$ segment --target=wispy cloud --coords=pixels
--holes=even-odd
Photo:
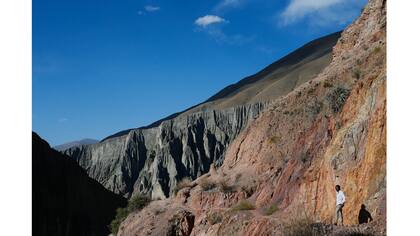
[[[68,119],[66,118],[59,118],[58,121],[58,123],[64,123],[68,121]]]
[[[245,1],[243,0],[222,0],[221,2],[216,5],[215,10],[218,11],[223,10],[228,8],[232,8],[239,7]]]
[[[230,45],[234,45],[239,46],[249,43],[253,41],[255,37],[251,36],[247,36],[240,34],[227,34],[220,29],[218,28],[209,28],[211,29],[206,29],[205,32],[213,38],[216,42]]]
[[[152,12],[159,11],[160,9],[160,7],[159,6],[147,5],[143,8],[148,12]]]
[[[364,5],[365,0],[316,0],[318,1],[310,0],[291,0],[285,9],[279,13],[279,25],[283,26],[295,23],[301,20],[309,18],[310,25],[326,25],[331,23],[338,24],[346,24],[360,13],[360,7]]]
[[[159,6],[147,5],[145,6],[144,7],[144,11],[143,9],[138,11],[137,12],[138,15],[146,15],[147,13],[151,13],[159,11],[161,8]]]
[[[226,22],[228,21],[218,16],[214,15],[206,15],[201,17],[200,17],[196,19],[194,23],[198,26],[202,27],[206,27],[210,25],[220,23]]]

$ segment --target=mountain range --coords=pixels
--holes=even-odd
[[[91,139],[87,138],[85,139],[74,141],[69,142],[59,145],[53,147],[53,148],[59,151],[61,151],[74,147],[85,145],[94,144],[99,142],[99,140]]]

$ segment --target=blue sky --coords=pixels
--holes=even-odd
[[[84,138],[101,139],[120,130],[142,126],[203,101],[224,87],[254,73],[307,42],[324,35],[343,29],[358,16],[366,0],[222,0],[119,0],[33,0],[33,130],[53,145]]]

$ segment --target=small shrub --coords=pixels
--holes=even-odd
[[[206,178],[204,179],[199,182],[199,184],[204,191],[207,191],[212,189],[216,187],[216,184],[208,179]]]
[[[283,231],[283,235],[286,236],[312,236],[313,234],[313,228],[312,226],[314,222],[309,218],[301,218],[303,219],[299,219],[293,220],[284,225]]]
[[[154,209],[153,211],[154,215],[158,215],[166,211],[163,209]]]
[[[113,235],[117,235],[119,227],[123,220],[127,217],[129,213],[127,208],[118,208],[116,211],[116,215],[114,219],[110,224],[108,227],[109,227],[109,229]]]
[[[217,186],[220,191],[224,193],[232,192],[234,191],[234,187],[228,184],[227,180],[225,179],[221,180],[221,181],[217,183]]]
[[[332,84],[328,82],[324,82],[323,85],[324,88],[329,88],[334,86]]]
[[[306,163],[310,158],[310,156],[306,153],[302,153],[299,158],[299,159],[302,163]]]
[[[337,121],[335,124],[335,129],[337,130],[341,128],[342,126],[340,121]]]
[[[256,190],[257,186],[257,183],[253,182],[248,184],[243,185],[240,187],[242,191],[246,193],[247,196],[251,196]]]
[[[361,73],[360,69],[355,69],[353,72],[353,77],[357,79],[358,81],[361,77]]]
[[[274,144],[278,142],[279,142],[280,138],[277,136],[274,136],[270,137],[268,141],[269,141],[270,144]]]
[[[190,187],[192,182],[190,178],[184,177],[186,178],[184,178],[178,182],[174,190],[174,192],[175,196],[178,192],[179,191],[184,188],[189,187]]]
[[[129,214],[135,211],[141,210],[142,209],[149,204],[150,200],[148,197],[141,196],[139,195],[134,195],[129,201],[127,207],[123,208],[117,208],[115,217],[108,226],[109,229],[113,235],[117,235],[120,224],[126,219]]]
[[[321,110],[323,105],[322,103],[318,101],[313,101],[315,102],[310,102],[307,106],[306,111],[310,113],[311,115],[315,116],[319,114]]]
[[[340,232],[340,235],[345,236],[374,236],[374,234],[370,232],[366,232],[366,231],[359,228],[351,228],[344,231],[345,232]]]
[[[378,46],[379,47],[375,47],[373,51],[375,54],[380,52],[381,50],[382,49]]]
[[[146,206],[150,203],[150,199],[147,197],[139,195],[135,195],[129,200],[127,208],[129,212],[129,213],[143,209]]]
[[[308,90],[308,94],[313,94],[315,92],[316,88],[313,87]]]
[[[238,173],[237,175],[236,173],[235,180],[236,181],[237,181],[242,177],[242,173]]]
[[[209,213],[206,218],[208,222],[212,225],[219,223],[223,220],[223,218],[221,214],[222,213],[215,212],[211,212],[213,213]]]
[[[347,89],[339,87],[340,88],[337,88],[329,94],[328,93],[327,100],[329,101],[331,109],[332,109],[334,113],[336,113],[340,112],[345,103],[345,102],[350,94],[350,91]]]
[[[278,209],[277,204],[273,204],[269,207],[264,209],[264,212],[263,210],[264,215],[271,215],[277,211]]]
[[[243,200],[241,201],[231,209],[234,211],[250,210],[254,210],[255,208],[255,206],[253,204],[246,200]]]

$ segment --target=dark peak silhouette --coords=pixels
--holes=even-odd
[[[32,135],[32,223],[32,235],[66,235],[97,236],[108,235],[109,232],[107,226],[113,218],[116,208],[124,206],[127,203],[125,199],[109,191],[97,182],[89,177],[85,172],[75,161],[68,157],[51,148],[49,144],[33,132]]]

